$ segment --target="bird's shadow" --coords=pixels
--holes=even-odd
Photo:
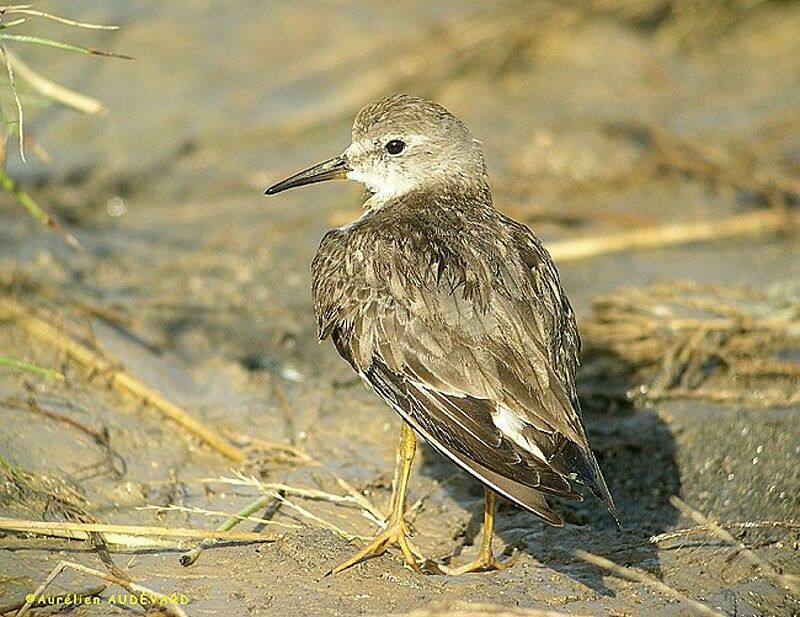
[[[605,350],[595,350],[583,359],[585,369],[578,377],[584,419],[590,441],[615,501],[620,517],[619,529],[603,504],[586,491],[582,503],[547,498],[566,523],[562,528],[551,528],[537,517],[501,499],[495,523],[495,532],[506,544],[506,553],[517,550],[526,552],[547,567],[554,569],[604,595],[615,595],[603,582],[604,572],[576,557],[574,550],[579,549],[595,552],[619,563],[632,565],[661,578],[657,546],[647,541],[650,536],[672,528],[678,517],[678,512],[669,502],[670,495],[679,495],[681,483],[676,458],[675,440],[669,428],[653,410],[635,408],[628,394],[637,387],[633,367]],[[457,555],[463,547],[473,544],[479,536],[483,520],[482,490],[479,484],[465,474],[455,472],[454,466],[427,445],[422,445],[420,473],[439,481],[448,495],[472,514],[459,546],[455,547],[454,562],[465,561]],[[598,373],[592,370],[597,361],[606,369]]]

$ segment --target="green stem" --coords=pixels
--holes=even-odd
[[[235,515],[230,517],[219,526],[215,531],[228,531],[243,521],[243,520],[269,505],[275,499],[274,496],[267,495],[259,497],[241,510]],[[214,546],[218,541],[206,539],[202,541],[194,548],[182,554],[180,558],[181,565],[188,567],[196,562],[203,550]]]
[[[0,30],[6,29],[26,23],[28,21],[27,18],[21,18],[16,20],[4,23],[0,23]]]
[[[0,166],[0,190],[4,190],[10,193],[29,213],[34,218],[45,226],[60,233],[68,244],[74,248],[81,249],[82,247],[79,241],[70,232],[63,228],[45,211],[41,208],[35,200],[16,183],[13,179],[9,177],[4,169]]]
[[[0,366],[6,367],[39,375],[51,378],[62,380],[64,379],[64,375],[56,371],[29,363],[9,358],[4,356],[0,356]]]
[[[0,188],[12,194],[14,197],[33,217],[46,226],[51,227],[55,226],[54,220],[38,205],[32,197],[19,187],[15,181],[8,176],[4,169],[0,169]]]
[[[0,33],[0,39],[3,40],[41,45],[67,51],[132,60],[132,57],[122,54],[118,54],[101,50],[74,45],[54,40],[31,35],[20,35]]]

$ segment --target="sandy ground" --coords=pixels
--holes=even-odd
[[[56,158],[53,165],[10,163],[10,169],[87,247],[79,254],[26,218],[6,197],[0,215],[0,282],[24,301],[49,308],[92,338],[135,375],[247,450],[251,460],[238,470],[275,482],[342,493],[334,478],[343,477],[386,512],[399,420],[357,381],[329,345],[316,344],[307,269],[323,231],[358,215],[359,188],[345,185],[312,187],[267,201],[261,194],[269,181],[340,151],[349,141],[349,117],[378,90],[404,89],[434,97],[464,119],[484,144],[499,208],[525,220],[549,242],[582,234],[620,232],[642,224],[727,216],[755,207],[753,195],[688,174],[642,173],[642,145],[602,129],[610,123],[654,123],[713,148],[743,151],[772,165],[797,164],[800,142],[796,113],[800,92],[800,11],[794,3],[768,3],[707,42],[675,38],[678,27],[651,32],[605,13],[574,20],[543,16],[524,45],[445,69],[432,62],[409,66],[384,85],[373,77],[394,74],[393,58],[411,54],[420,41],[458,43],[460,35],[436,33],[481,7],[481,3],[428,3],[238,2],[234,11],[210,2],[70,2],[70,15],[120,23],[120,33],[96,35],[96,45],[137,56],[129,64],[29,50],[28,61],[72,86],[103,98],[111,111],[103,118],[87,118],[52,108],[33,114],[29,127]],[[433,605],[446,611],[457,602],[602,615],[689,615],[692,609],[640,584],[621,580],[575,556],[580,548],[645,572],[684,594],[729,615],[793,615],[800,611],[796,598],[715,538],[702,535],[652,545],[648,536],[694,525],[668,501],[672,494],[723,522],[800,519],[800,417],[797,409],[688,402],[609,406],[586,401],[588,432],[622,516],[620,530],[596,501],[558,505],[568,524],[550,529],[532,516],[501,503],[496,548],[519,554],[515,566],[503,572],[456,577],[415,575],[391,552],[332,578],[325,573],[356,549],[342,537],[283,506],[273,520],[302,528],[264,527],[285,536],[275,543],[231,544],[206,551],[192,567],[180,566],[180,549],[113,553],[138,583],[161,591],[187,594],[189,615],[399,614]],[[139,508],[175,504],[231,513],[253,500],[256,490],[203,480],[233,476],[233,465],[140,402],[118,394],[59,353],[37,344],[10,323],[0,323],[1,353],[61,369],[64,383],[0,370],[0,455],[21,469],[62,480],[86,498],[81,507],[99,522],[213,528],[220,518]],[[800,245],[791,235],[606,256],[561,266],[563,283],[583,320],[594,295],[667,278],[768,288],[800,279]],[[465,560],[475,553],[482,494],[477,484],[423,446],[410,483],[415,541],[427,556]],[[59,559],[104,568],[86,543],[0,536],[0,605],[33,590]],[[798,575],[798,534],[779,529],[735,534],[777,570]],[[63,518],[50,494],[20,494],[8,483],[0,487],[0,515],[34,520]],[[352,535],[370,536],[377,528],[356,509],[297,499],[298,503]],[[325,466],[281,462],[251,439],[293,443]],[[46,409],[108,434],[110,448],[73,426],[13,404],[33,396]],[[68,612],[74,615],[135,614],[107,603]],[[55,587],[68,590],[89,585],[87,578],[67,572]],[[88,304],[124,317],[121,321],[84,310]],[[334,66],[316,75],[308,67]],[[635,182],[613,182],[627,173]]]

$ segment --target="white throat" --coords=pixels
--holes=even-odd
[[[389,174],[385,176],[378,176],[357,170],[352,170],[347,173],[347,178],[363,184],[372,195],[364,204],[364,208],[372,210],[379,209],[388,202],[410,192],[416,185],[405,178],[397,174]]]

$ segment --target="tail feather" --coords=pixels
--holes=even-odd
[[[468,459],[460,457],[456,454],[453,458],[455,462],[469,471],[490,488],[503,497],[536,515],[552,526],[563,526],[563,519],[556,513],[551,510],[543,493],[538,490],[500,475]]]
[[[563,519],[556,513],[552,511],[543,494],[536,489],[497,473],[463,455],[451,448],[446,448],[433,436],[399,408],[397,408],[403,418],[434,448],[503,497],[538,516],[552,526],[563,526]],[[581,495],[575,494],[578,500]]]
[[[566,439],[560,451],[548,462],[554,469],[567,476],[574,474],[576,480],[588,488],[592,494],[603,502],[619,526],[619,516],[611,495],[596,459],[591,450],[582,448],[578,444]]]

